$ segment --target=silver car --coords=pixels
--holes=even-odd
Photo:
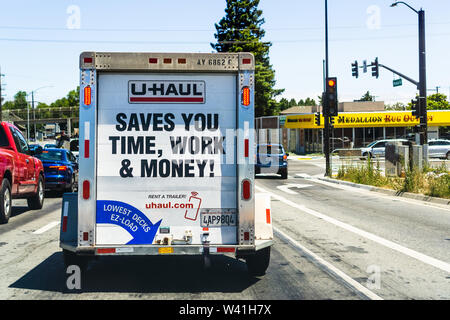
[[[448,160],[450,160],[450,140],[440,139],[436,139],[432,140],[428,140],[428,157],[431,158],[444,158]]]
[[[375,141],[371,143],[364,148],[361,148],[361,155],[364,157],[384,157],[385,155],[385,147],[388,142],[400,142],[404,145],[408,144],[408,140],[404,139],[383,139],[385,140],[381,140]]]

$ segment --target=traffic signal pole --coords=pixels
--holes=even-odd
[[[322,111],[324,118],[324,133],[323,131],[324,139],[324,149],[326,164],[325,176],[331,177],[331,170],[330,147],[330,127],[328,107],[327,100],[325,96],[326,94],[326,84],[325,87],[325,92],[322,98]],[[328,15],[327,0],[325,0],[325,82],[327,78],[328,80],[329,72],[328,47]]]
[[[427,96],[426,73],[426,62],[425,39],[425,12],[422,9],[418,11],[419,44],[419,99],[421,115],[420,122],[420,145],[428,145],[427,128]]]
[[[419,144],[423,146],[424,161],[428,163],[428,145],[427,122],[427,96],[426,73],[426,62],[425,39],[425,14],[424,9],[416,10],[404,1],[397,1],[391,4],[391,7],[395,7],[399,4],[403,4],[413,11],[418,15],[418,26],[419,48],[419,83],[418,81],[419,96],[417,100],[417,115],[419,116],[420,122],[416,132],[418,135]]]

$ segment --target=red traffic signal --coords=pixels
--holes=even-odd
[[[338,107],[337,86],[337,78],[335,77],[328,77],[326,80],[326,93],[325,91],[326,98],[324,102],[325,102],[326,114],[330,116],[337,116],[338,112]]]

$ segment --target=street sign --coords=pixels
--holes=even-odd
[[[398,79],[394,79],[393,81],[393,85],[394,87],[401,86],[402,84],[402,79],[400,78]]]

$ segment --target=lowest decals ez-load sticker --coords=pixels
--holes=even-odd
[[[154,224],[148,219],[146,215],[139,210],[129,204],[118,201],[104,200],[97,200],[97,223],[104,224],[112,224],[120,227],[125,230],[131,235],[132,239],[125,244],[147,244],[152,242],[159,227],[161,222],[161,220]]]
[[[99,81],[97,147],[97,244],[153,244],[168,234],[175,240],[183,239],[184,235],[193,233],[192,244],[201,243],[202,215],[213,222],[222,217],[220,212],[227,212],[231,216],[236,210],[236,182],[235,143],[234,137],[236,122],[236,77],[228,74],[212,74],[172,75],[156,74],[151,75],[137,74],[100,74]],[[226,244],[236,243],[235,225],[220,224],[221,228],[211,232],[211,242]],[[161,229],[168,233],[161,235]]]

